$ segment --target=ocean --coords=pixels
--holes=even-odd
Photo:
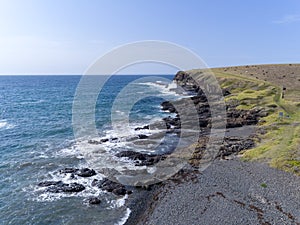
[[[77,178],[76,182],[85,185],[86,189],[79,193],[49,193],[37,185],[40,181],[51,180],[62,180],[66,183],[71,182],[71,178],[62,175],[58,171],[66,167],[81,168],[89,167],[81,150],[88,145],[88,138],[80,143],[75,141],[72,124],[72,108],[75,92],[82,76],[0,76],[0,220],[0,224],[117,224],[123,224],[130,213],[130,208],[125,207],[127,195],[119,197],[106,193],[90,185],[93,179],[103,179],[102,174],[87,178]],[[171,82],[173,76],[169,75],[160,76],[118,75],[110,78],[106,83],[99,94],[95,112],[96,127],[100,138],[111,138],[116,136],[111,123],[111,112],[114,101],[122,89],[134,81],[143,78],[141,82],[136,82],[130,87],[131,93],[118,97],[126,104],[132,96],[146,94],[150,96],[135,103],[131,110],[129,119],[132,132],[123,136],[135,135],[135,127],[147,125],[170,115],[161,110],[160,103],[165,100],[169,100],[178,98],[177,94],[168,88],[167,81]],[[121,149],[130,149],[130,141],[105,142],[101,147],[108,152],[112,150],[117,151]],[[88,197],[98,196],[102,201],[100,205],[88,205]],[[124,112],[120,108],[113,114],[122,116]]]

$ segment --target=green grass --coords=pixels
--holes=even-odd
[[[216,77],[221,87],[229,90],[231,95],[225,97],[226,102],[236,103],[238,109],[250,110],[256,107],[262,107],[268,111],[268,116],[261,119],[258,125],[267,132],[256,138],[256,147],[252,149],[241,152],[243,160],[252,161],[260,161],[268,163],[271,166],[300,175],[300,106],[299,97],[300,91],[298,90],[289,89],[285,94],[285,99],[282,98],[282,87],[277,86],[272,83],[252,77],[247,77],[243,75],[237,75],[215,70],[214,74]],[[280,111],[284,114],[284,118],[279,118]],[[198,75],[197,79],[201,80],[201,74]],[[289,114],[289,118],[285,117]]]
[[[300,128],[297,124],[300,120],[300,102],[292,102],[293,97],[290,93],[299,94],[299,91],[290,92],[289,99],[282,99],[282,93],[280,88],[268,82],[237,75],[235,75],[224,73],[215,73],[221,85],[220,87],[229,89],[232,94],[225,98],[225,102],[236,101],[239,103],[238,109],[244,109],[248,110],[257,107],[263,107],[268,110],[269,115],[263,119],[259,126],[260,126],[266,129],[266,134],[260,136],[255,148],[242,152],[243,160],[253,160],[267,162],[271,166],[300,175]],[[279,112],[283,112],[285,116],[283,118],[279,118]],[[289,118],[285,117],[288,114]]]
[[[267,184],[263,183],[262,182],[261,187],[266,188],[267,188]]]

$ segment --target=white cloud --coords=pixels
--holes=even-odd
[[[273,21],[273,23],[280,24],[285,24],[289,23],[300,22],[300,14],[294,14],[292,15],[287,15],[282,18],[279,20]]]

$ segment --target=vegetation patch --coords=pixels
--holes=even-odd
[[[225,98],[225,102],[236,102],[239,107],[236,108],[249,110],[255,107],[263,107],[268,111],[269,115],[260,122],[259,125],[266,130],[266,133],[260,135],[256,142],[256,147],[242,152],[242,160],[253,160],[267,162],[270,166],[294,173],[300,175],[300,109],[300,103],[298,102],[292,101],[294,95],[299,94],[299,91],[289,90],[289,99],[283,98],[282,88],[263,80],[255,79],[251,79],[238,75],[217,72],[216,75],[219,80],[221,87],[230,90],[231,94]]]

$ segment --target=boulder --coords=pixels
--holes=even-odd
[[[162,110],[167,111],[167,110],[172,113],[173,113],[177,112],[174,106],[171,102],[167,101],[165,101],[161,103],[162,109]]]
[[[40,182],[38,185],[38,186],[43,187],[49,187],[50,186],[62,184],[62,181],[42,181],[44,182]]]
[[[121,157],[126,157],[132,160],[137,161],[135,164],[137,166],[148,166],[153,165],[161,160],[164,160],[166,156],[162,155],[151,155],[137,152],[133,151],[123,151],[118,153],[114,156]]]
[[[89,198],[88,202],[90,203],[88,204],[94,204],[92,205],[99,204],[101,203],[101,200],[99,198],[95,197],[90,197],[92,198]]]
[[[74,183],[67,184],[60,182],[62,183],[58,183],[60,184],[50,186],[47,190],[48,192],[57,193],[65,192],[67,193],[80,192],[84,190],[85,190],[85,188],[82,184]]]
[[[104,138],[99,141],[93,140],[89,140],[88,142],[89,144],[98,145],[106,142],[110,140],[108,138]]]
[[[98,181],[100,180],[95,179],[93,180],[92,185],[93,186],[95,186],[105,191],[114,193],[116,195],[121,195],[130,194],[133,192],[131,191],[126,190],[125,186],[121,184],[110,180],[106,178],[103,178],[105,179]]]
[[[126,157],[132,160],[146,160],[146,154],[138,153],[140,152],[128,151],[123,151],[116,154],[117,157]]]
[[[149,125],[146,125],[142,127],[137,127],[134,129],[135,131],[147,129],[149,130]]]
[[[148,137],[148,136],[143,134],[139,134],[138,137],[140,139],[147,139]]]
[[[75,173],[79,170],[75,168],[63,168],[65,169],[61,169],[59,172],[64,174],[69,173]]]
[[[119,188],[117,188],[112,191],[113,194],[118,195],[123,195],[127,194],[127,190],[125,188],[121,187]]]
[[[86,168],[85,168],[78,170],[76,173],[76,175],[83,177],[90,177],[96,175],[96,172],[92,169]]]

